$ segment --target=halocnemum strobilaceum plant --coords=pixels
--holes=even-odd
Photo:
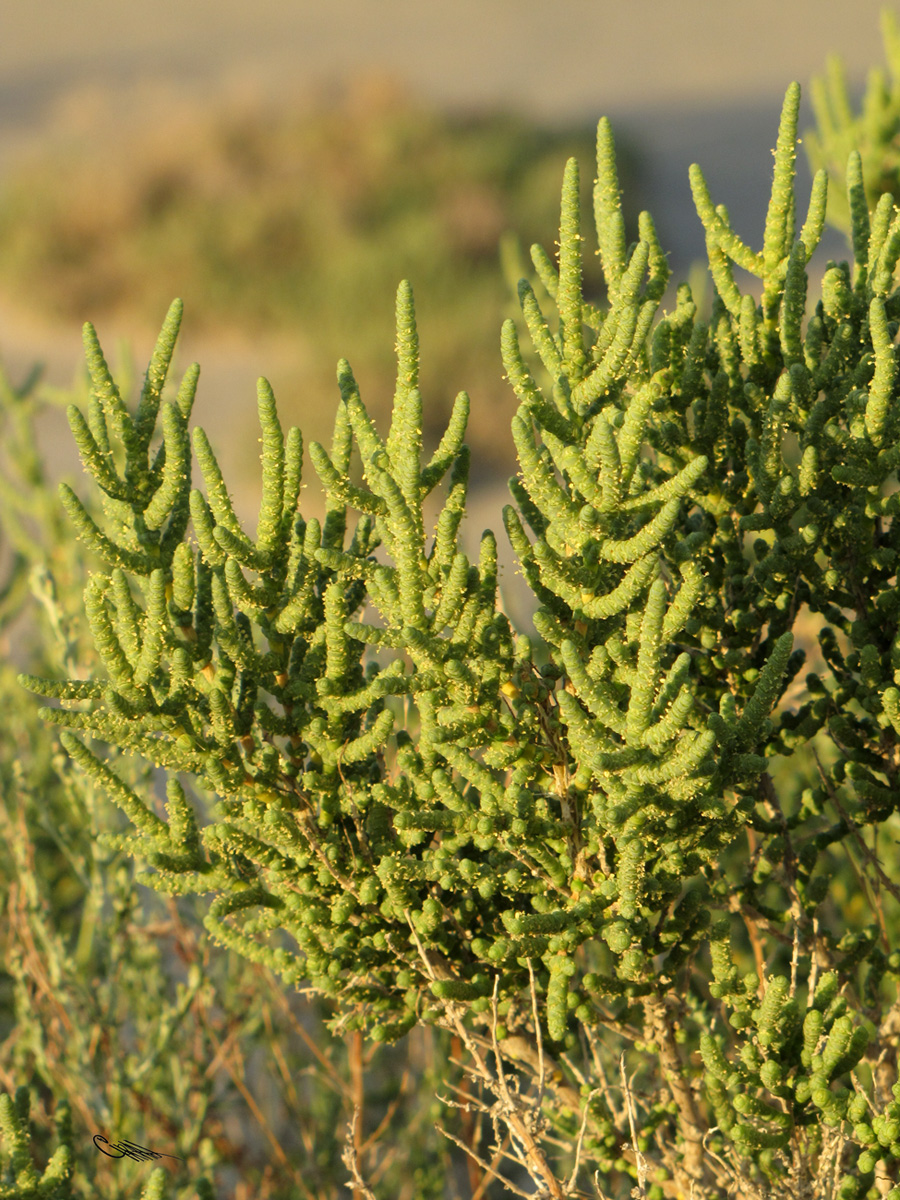
[[[109,564],[85,589],[85,610],[104,669],[88,680],[21,680],[61,705],[43,710],[72,756],[122,804],[136,834],[114,840],[150,865],[143,882],[167,892],[212,894],[207,926],[215,937],[335,1001],[335,1027],[396,1040],[420,1022],[456,1029],[498,1140],[493,1167],[515,1188],[529,1175],[546,1197],[582,1194],[717,1197],[900,1195],[896,890],[874,839],[897,828],[900,649],[897,336],[900,214],[888,194],[869,212],[857,154],[846,170],[853,263],[829,263],[812,305],[807,268],[824,226],[827,178],[819,171],[798,233],[794,182],[799,86],[785,95],[762,250],[747,247],[691,169],[715,292],[710,318],[702,321],[687,284],[661,312],[670,274],[648,213],[633,244],[626,240],[610,125],[599,122],[594,208],[607,296],[601,305],[583,297],[578,164],[565,166],[558,260],[534,248],[535,279],[518,287],[528,346],[511,320],[502,327],[503,362],[520,404],[512,426],[520,467],[502,520],[538,604],[533,638],[515,630],[497,602],[497,541],[485,531],[476,564],[459,548],[469,466],[464,392],[436,451],[425,459],[412,290],[402,283],[397,298],[397,383],[390,431],[374,428],[348,363],[341,361],[333,447],[309,446],[328,503],[324,521],[304,517],[298,505],[304,444],[296,427],[284,435],[269,384],[259,381],[263,487],[255,538],[239,525],[206,433],[191,436],[206,490],[192,489],[190,418],[199,368],[190,367],[173,399],[162,399],[182,312],[177,301],[168,314],[134,413],[117,390],[90,325],[85,337],[92,388],[87,414],[70,408],[72,431],[106,508],[101,529],[67,486],[60,492],[77,534]],[[169,771],[166,818],[117,780],[84,735],[141,755]],[[782,700],[805,660],[792,631],[814,614],[824,663],[792,708]],[[202,827],[183,784],[190,779],[216,798],[212,821]],[[424,526],[423,500],[441,485],[446,493],[434,534]],[[346,1162],[358,1187],[365,1186],[351,1148]],[[354,446],[362,461],[362,482],[350,476]],[[743,289],[734,266],[757,282]]]

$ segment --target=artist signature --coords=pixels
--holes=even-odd
[[[100,1151],[109,1157],[116,1158],[129,1157],[138,1161],[167,1157],[178,1158],[178,1156],[166,1155],[141,1147],[128,1141],[124,1141],[114,1146],[102,1135],[94,1135],[93,1142]],[[112,1154],[103,1148],[101,1142],[115,1150],[120,1150],[119,1154]],[[178,1161],[185,1161],[179,1157]]]

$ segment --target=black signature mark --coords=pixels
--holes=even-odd
[[[109,1143],[107,1139],[101,1135],[94,1135],[92,1140],[97,1148],[108,1157],[117,1158],[129,1157],[137,1161],[148,1159],[157,1159],[163,1157],[169,1157],[176,1158],[180,1161],[185,1161],[177,1156],[162,1154],[139,1146],[126,1140],[116,1145]],[[110,1154],[100,1143],[110,1146],[114,1150],[122,1151],[117,1154]]]

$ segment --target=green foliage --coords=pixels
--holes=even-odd
[[[11,1095],[19,1087],[30,1096],[30,1123],[19,1138],[33,1164],[34,1188],[52,1156],[61,1157],[53,1114],[72,1113],[66,1160],[68,1195],[127,1200],[148,1187],[153,1163],[105,1158],[91,1140],[97,1132],[178,1157],[165,1162],[170,1198],[196,1200],[198,1176],[214,1180],[218,1194],[242,1187],[263,1200],[285,1200],[298,1194],[333,1200],[342,1195],[347,1171],[341,1159],[356,1106],[365,1167],[378,1170],[397,1196],[443,1195],[420,1181],[410,1192],[410,1173],[451,1174],[462,1153],[432,1129],[435,1090],[458,1078],[447,1035],[426,1029],[402,1047],[375,1047],[364,1053],[354,1034],[331,1038],[324,1027],[324,1002],[308,996],[284,997],[269,971],[230,952],[210,954],[195,897],[163,898],[136,885],[127,855],[98,845],[97,831],[120,828],[126,819],[59,749],[31,705],[22,705],[16,665],[44,674],[70,674],[82,680],[99,666],[92,644],[81,630],[86,567],[99,565],[65,534],[67,518],[50,486],[37,448],[36,427],[46,423],[48,406],[66,399],[39,386],[34,374],[17,388],[0,371],[0,537],[2,544],[0,700],[4,713],[0,739],[0,1076]],[[109,763],[134,789],[152,789],[153,773],[133,757],[112,755]],[[398,1163],[385,1141],[401,1129],[406,1157]],[[25,1195],[25,1181],[6,1179],[11,1195]]]
[[[855,113],[843,62],[837,54],[829,57],[825,75],[812,79],[811,96],[817,129],[804,131],[803,141],[812,170],[825,168],[836,185],[829,191],[828,220],[844,233],[849,233],[851,217],[846,184],[849,158],[855,150],[860,155],[868,209],[875,209],[882,195],[900,196],[900,159],[897,136],[900,131],[900,27],[894,10],[885,8],[880,14],[887,69],[871,68],[859,111]]]
[[[0,1095],[0,1132],[7,1151],[6,1161],[0,1160],[2,1167],[0,1194],[5,1200],[78,1200],[89,1193],[72,1190],[73,1145],[71,1115],[68,1103],[64,1101],[59,1104],[55,1116],[59,1146],[40,1175],[31,1160],[28,1130],[30,1099],[28,1088],[19,1087],[13,1100],[6,1094]],[[159,1166],[151,1172],[141,1195],[141,1200],[163,1200],[167,1193],[165,1168]],[[202,1177],[197,1181],[195,1194],[199,1200],[213,1200],[213,1193],[208,1181]]]
[[[503,523],[537,603],[535,641],[514,629],[498,601],[496,538],[485,530],[476,564],[459,547],[470,456],[464,438],[469,399],[461,392],[439,447],[425,456],[416,323],[410,285],[397,290],[397,369],[390,430],[380,432],[344,359],[332,445],[309,448],[327,499],[322,523],[299,511],[302,435],[282,429],[268,383],[259,381],[263,492],[255,536],[241,528],[207,434],[192,432],[206,493],[191,486],[189,427],[196,368],[164,399],[181,305],[170,308],[134,414],[110,376],[91,325],[84,330],[92,387],[88,417],[69,411],[87,469],[103,495],[102,527],[68,487],[60,495],[78,535],[107,564],[86,585],[84,609],[104,671],[89,679],[21,677],[24,686],[60,704],[40,710],[79,765],[129,816],[133,835],[101,834],[103,844],[144,859],[143,881],[163,893],[212,895],[204,923],[217,942],[334,1002],[333,1027],[392,1043],[423,1024],[452,1029],[470,1054],[471,1070],[520,1150],[517,1160],[544,1194],[563,1198],[584,1171],[625,1196],[635,1178],[650,1196],[883,1195],[900,1173],[900,1088],[889,1052],[899,959],[895,887],[876,853],[879,833],[895,835],[900,695],[897,503],[900,432],[894,340],[900,325],[900,212],[886,196],[870,212],[859,152],[851,153],[846,177],[853,263],[829,263],[808,317],[809,264],[822,233],[829,181],[818,171],[798,234],[795,159],[800,86],[785,94],[762,247],[745,245],[694,165],[690,176],[716,290],[710,319],[702,322],[687,284],[662,312],[669,271],[649,213],[627,244],[610,123],[598,124],[594,222],[608,301],[600,307],[584,297],[578,162],[565,167],[557,260],[534,247],[536,278],[519,284],[524,329],[508,320],[500,344],[519,407],[511,427],[519,464]],[[165,819],[87,744],[90,736],[168,771]],[[802,608],[819,620],[823,670],[809,674],[797,709],[784,702],[806,654],[792,647]],[[863,921],[828,900],[851,876],[836,870],[839,850],[851,858]],[[204,827],[179,775],[219,799]],[[443,507],[429,537],[421,506],[444,480]],[[803,787],[781,785],[777,758],[803,773]],[[616,1100],[607,1075],[618,1061],[625,1101]]]

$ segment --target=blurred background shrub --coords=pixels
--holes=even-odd
[[[339,356],[349,357],[374,416],[387,415],[395,370],[393,305],[398,279],[409,278],[417,292],[427,441],[438,441],[456,392],[466,388],[474,401],[469,437],[476,471],[494,473],[513,464],[508,425],[515,406],[499,357],[499,324],[511,312],[516,278],[531,271],[529,245],[555,243],[560,168],[570,154],[578,155],[589,183],[596,125],[549,128],[510,114],[447,115],[412,99],[388,79],[375,76],[277,108],[258,102],[189,109],[135,127],[127,138],[93,135],[50,144],[13,168],[0,187],[0,300],[66,324],[125,322],[155,331],[173,296],[185,299],[187,329],[239,343],[291,336],[295,362],[278,394],[286,415],[311,436],[303,414],[335,409],[334,368]],[[633,194],[634,159],[620,146],[623,192]],[[588,287],[602,297],[600,268],[590,259]],[[584,228],[591,220],[591,188],[583,188]]]

